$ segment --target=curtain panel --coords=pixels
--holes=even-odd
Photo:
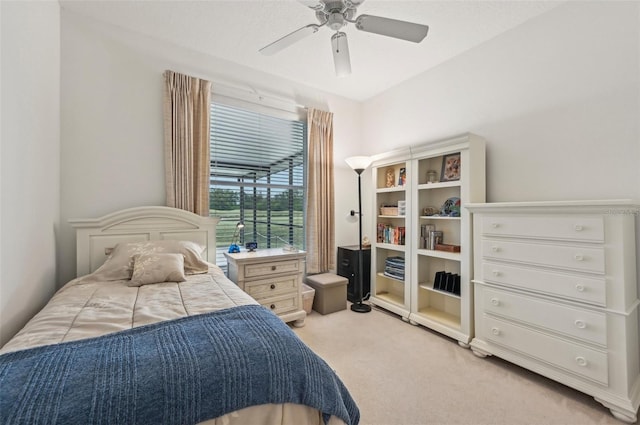
[[[323,273],[335,268],[335,254],[334,186],[333,143],[333,113],[318,110],[310,108],[307,115],[308,135],[308,168],[306,234],[307,256],[307,274]]]
[[[164,134],[166,201],[167,206],[183,209],[204,216],[209,216],[209,177],[210,173],[209,124],[209,109],[211,82],[171,71],[167,70],[164,74],[165,81],[164,100]]]

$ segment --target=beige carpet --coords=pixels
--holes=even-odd
[[[469,424],[514,425],[520,424],[548,425],[624,424],[611,416],[609,411],[591,397],[494,357],[478,358],[468,349],[462,348],[453,340],[420,326],[412,326],[394,315],[375,309],[369,314],[357,314],[348,309],[323,316],[314,311],[306,318],[306,326],[293,330],[338,373],[361,409],[361,425]]]

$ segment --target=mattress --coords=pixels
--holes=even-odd
[[[258,304],[255,300],[245,293],[226,277],[218,266],[210,265],[208,273],[188,275],[185,282],[167,282],[137,287],[130,287],[127,280],[105,281],[91,279],[87,276],[72,280],[59,290],[45,307],[13,338],[0,350],[0,354],[33,347],[93,337],[167,320],[215,311],[241,305]]]

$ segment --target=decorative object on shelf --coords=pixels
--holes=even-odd
[[[427,207],[423,208],[423,215],[426,216],[433,216],[439,214],[440,210],[438,208],[428,206],[430,207]]]
[[[371,312],[371,306],[363,303],[363,257],[362,212],[361,178],[362,173],[371,163],[370,157],[360,156],[348,158],[345,160],[350,167],[358,174],[358,209],[359,239],[359,263],[358,278],[356,284],[355,301],[351,306],[351,310],[355,312],[362,313]],[[395,173],[392,168],[392,177],[391,184],[393,185]],[[389,182],[389,174],[387,169],[387,186]]]
[[[365,235],[362,239],[362,246],[365,247],[370,247],[371,243],[368,237],[368,236]]]
[[[405,216],[406,214],[406,201],[404,200],[399,200],[398,203],[398,215],[401,216]]]
[[[400,186],[404,186],[406,183],[406,169],[405,167],[401,167],[399,172],[398,185]]]
[[[386,170],[386,180],[385,187],[389,188],[394,187],[395,187],[395,170],[392,166]]]
[[[239,221],[236,226],[236,228],[233,235],[232,241],[230,247],[229,245],[228,253],[238,253],[240,252],[240,248],[237,244],[237,239],[239,235],[240,230],[244,228],[244,223],[241,221]]]
[[[461,155],[459,151],[458,153],[446,155],[443,158],[442,171],[440,181],[454,181],[460,179],[461,163]]]
[[[459,197],[451,197],[444,202],[440,210],[440,215],[444,216],[455,217],[460,217],[460,207],[461,203]]]
[[[438,173],[434,170],[428,170],[427,173],[427,183],[434,183],[438,182]]]
[[[435,250],[457,253],[460,252],[460,245],[448,244],[444,244],[440,243],[442,244],[436,244],[435,246]]]
[[[248,242],[245,244],[245,248],[250,252],[254,252],[257,248],[258,245],[257,242]]]
[[[457,274],[443,271],[436,272],[433,284],[433,289],[451,293],[456,295],[460,295],[460,276]]]

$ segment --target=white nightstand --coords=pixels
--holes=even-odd
[[[293,322],[294,327],[302,327],[307,314],[303,309],[301,293],[306,252],[302,251],[293,252],[285,251],[281,248],[257,250],[253,252],[224,253],[228,263],[228,277],[242,289],[262,305],[270,309],[285,322]]]

